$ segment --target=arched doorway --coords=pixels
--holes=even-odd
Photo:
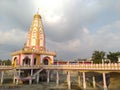
[[[45,57],[43,60],[43,64],[45,65],[49,65],[50,61],[50,57]]]
[[[43,63],[45,64],[43,65],[48,65],[49,63],[48,59],[44,59]]]
[[[30,63],[31,59],[27,56],[23,59],[23,65],[30,65]]]

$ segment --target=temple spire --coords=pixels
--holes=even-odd
[[[28,34],[26,45],[26,47],[33,49],[44,51],[45,49],[45,38],[44,29],[42,24],[42,20],[40,14],[37,12],[34,16],[34,18],[31,25],[30,30]],[[39,9],[38,10],[39,12]]]

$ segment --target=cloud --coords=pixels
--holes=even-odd
[[[19,29],[11,29],[13,30],[6,31],[0,30],[0,38],[1,36],[0,43],[0,58],[6,59],[6,57],[9,57],[10,59],[10,53],[16,50],[22,49],[22,47],[23,47],[26,40],[26,36],[25,38],[26,34],[24,31],[23,31]]]
[[[26,30],[30,24],[32,19],[31,17],[33,16],[34,9],[34,5],[33,7],[31,0],[27,0],[23,2],[22,0],[22,2],[19,0],[14,1],[14,0],[13,1],[5,0],[1,0],[0,3],[0,14],[1,12],[0,16],[0,20],[2,20],[2,22],[0,22],[0,23],[3,28],[3,29],[7,30],[5,29],[9,30],[7,29],[20,28],[22,30]],[[7,25],[7,27],[4,27],[4,25]]]
[[[17,44],[22,42],[19,41],[22,41],[23,42],[25,38],[26,34],[25,36],[25,32],[22,31],[17,29],[13,29],[9,31],[5,31],[7,32],[1,30],[0,32],[0,36],[4,39],[0,39],[0,44],[5,44],[9,43],[10,44],[15,44],[13,43]]]
[[[120,21],[115,21],[117,22],[114,22],[111,24],[104,26],[97,31],[96,36],[97,34],[96,39],[97,39],[100,41],[96,43],[99,44],[99,45],[96,45],[99,46],[100,45],[101,47],[102,48],[106,50],[107,49],[108,50],[112,50],[110,49],[115,50],[119,50],[120,49],[119,46],[120,42],[119,44],[120,36],[119,38],[120,34],[120,30],[119,32],[120,28],[119,24],[120,26]]]
[[[36,0],[38,1],[32,0],[25,0],[24,2],[20,0],[13,1],[5,0],[1,0],[0,3],[0,36],[4,38],[5,39],[0,39],[0,58],[5,57],[4,53],[6,53],[8,57],[10,55],[8,54],[14,50],[17,50],[22,48],[26,39],[26,34],[29,30],[33,17],[39,7],[39,11],[42,17],[45,33],[46,37],[47,47],[49,49],[56,50],[58,55],[57,56],[58,60],[59,58],[66,59],[72,59],[75,57],[86,58],[91,57],[91,55],[94,50],[98,50],[111,51],[119,50],[120,31],[120,10],[119,12],[120,4],[119,6],[120,1],[118,0]]]

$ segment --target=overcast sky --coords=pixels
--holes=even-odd
[[[26,41],[26,36],[30,28],[31,23],[34,15],[38,10],[39,7],[39,13],[41,14],[43,22],[46,38],[46,42],[47,46],[45,47],[49,50],[58,52],[57,53],[57,57],[55,58],[59,59],[70,60],[78,58],[90,58],[92,55],[93,51],[98,50],[107,52],[112,51],[110,52],[115,52],[120,50],[120,0],[0,0],[0,59],[11,59],[10,53],[16,50],[19,50],[23,48],[24,44]]]

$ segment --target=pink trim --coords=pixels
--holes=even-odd
[[[32,67],[34,64],[34,52],[32,55],[32,60],[31,58]]]

